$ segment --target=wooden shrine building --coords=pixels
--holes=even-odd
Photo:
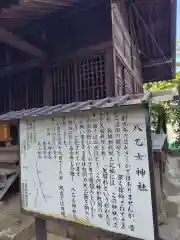
[[[172,79],[175,73],[176,25],[176,0],[76,0],[0,0],[0,7],[0,115],[13,119],[17,112],[21,114],[25,111],[30,111],[35,108],[61,104],[67,104],[73,102],[82,102],[88,100],[96,100],[111,97],[115,97],[139,93],[143,91],[143,83],[148,82]],[[19,173],[19,148],[18,119],[7,123],[0,123],[0,201],[5,194],[18,177]]]
[[[126,94],[142,92],[142,86],[144,82],[172,79],[175,72],[176,10],[176,0],[153,0],[149,1],[141,0],[29,0],[1,0],[0,6],[0,113],[25,109],[47,105],[64,104],[75,101],[84,101],[90,99],[99,99],[109,96],[120,96]]]

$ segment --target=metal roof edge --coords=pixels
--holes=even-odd
[[[12,121],[17,120],[31,118],[50,116],[58,116],[64,114],[82,112],[89,111],[93,111],[99,109],[117,108],[122,107],[142,105],[150,103],[150,102],[161,101],[168,99],[173,100],[174,96],[178,93],[176,89],[171,89],[173,90],[161,91],[152,93],[148,92],[140,94],[129,95],[125,95],[120,97],[108,97],[104,99],[96,100],[90,100],[83,102],[75,102],[67,104],[61,105],[61,104],[54,106],[45,106],[41,108],[35,108],[26,110],[24,109],[19,111],[15,111],[9,112],[5,114],[0,115],[0,122]]]

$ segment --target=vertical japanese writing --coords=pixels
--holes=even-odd
[[[66,216],[65,212],[64,199],[64,188],[61,184],[59,187],[60,193],[60,212],[61,216],[65,217]]]
[[[112,134],[113,132],[111,128],[108,128],[108,149],[109,161],[110,177],[110,185],[114,186],[115,184],[115,166],[113,152],[114,152],[113,145],[113,134]]]
[[[72,120],[68,120],[68,137],[69,151],[70,167],[70,174],[72,178],[72,182],[73,181],[75,174],[74,160],[74,156],[73,141],[73,125],[72,127],[73,123]]]
[[[89,191],[90,203],[90,207],[91,217],[93,218],[95,214],[94,203],[95,205],[94,198],[94,186],[93,171],[92,164],[93,164],[92,160],[93,162],[92,153],[92,145],[93,141],[92,134],[92,125],[91,123],[87,123],[87,142],[88,158],[88,171],[89,187]]]
[[[47,136],[51,136],[51,130],[49,126],[46,130],[46,132]]]
[[[119,207],[119,211],[120,215],[119,217],[120,223],[120,227],[121,229],[125,229],[125,202],[124,189],[123,185],[124,175],[118,175],[118,195],[120,204]]]
[[[100,150],[99,149],[98,134],[98,127],[97,123],[93,123],[93,138],[94,154],[94,158],[96,162],[96,166],[99,167],[99,161],[100,157],[99,154]],[[101,135],[101,140],[104,141],[102,138],[102,137]]]
[[[76,203],[76,192],[75,188],[73,188],[71,189],[72,197],[72,210],[74,219],[76,219],[76,206],[77,208]]]
[[[21,168],[23,172],[21,182],[23,207],[27,209],[30,208],[43,214],[47,214],[51,212],[55,215],[59,216],[63,219],[68,218],[74,221],[81,219],[90,224],[102,229],[119,234],[126,234],[132,237],[137,236],[143,239],[151,239],[152,234],[145,229],[142,232],[139,227],[144,217],[148,215],[148,225],[153,230],[153,219],[151,198],[147,142],[145,119],[142,119],[141,114],[133,110],[134,114],[129,112],[128,107],[122,107],[123,114],[119,108],[102,110],[106,112],[99,112],[93,108],[89,111],[66,113],[64,117],[59,116],[54,118],[50,117],[46,119],[26,122],[21,127],[21,150],[30,148],[30,151],[22,152],[23,163]],[[146,202],[148,207],[140,216],[141,208],[140,201]],[[54,188],[49,182],[53,182]],[[128,110],[128,115],[124,112]]]
[[[81,142],[82,156],[81,160],[82,168],[83,186],[84,186],[84,208],[86,219],[89,219],[89,196],[88,185],[88,181],[87,168],[85,158],[85,127],[83,121],[80,121],[80,130]]]
[[[53,158],[56,159],[57,159],[57,132],[56,121],[53,117],[52,120],[52,124],[51,133],[52,139],[53,153]]]
[[[135,223],[134,212],[134,208],[133,203],[134,205],[132,198],[132,186],[130,173],[131,167],[129,163],[129,157],[128,148],[129,142],[128,144],[129,139],[128,132],[128,119],[127,115],[126,115],[122,117],[123,133],[124,152],[125,161],[126,179],[127,184],[128,198],[128,207],[127,211],[128,217],[128,227],[130,231],[135,231]]]
[[[67,120],[67,119],[64,115],[62,118],[62,125],[64,129],[63,138],[63,143],[64,147],[67,147],[68,145],[68,140],[67,137],[68,139],[68,134],[66,128],[67,122],[66,124]]]
[[[144,156],[141,152],[143,151],[141,150],[144,145],[143,139],[143,135],[145,127],[144,128],[143,124],[139,124],[135,123],[137,124],[133,124],[133,132],[135,137],[134,142],[135,148],[137,152],[136,156],[135,154],[135,159],[143,161],[144,160]],[[137,187],[138,191],[143,192],[148,192],[146,184],[144,182],[144,178],[146,174],[146,171],[142,168],[137,168],[136,170],[136,174],[138,178],[138,182]]]
[[[36,134],[36,122],[34,119],[32,122],[32,133],[33,143],[36,143],[37,139]]]
[[[121,131],[120,126],[120,122],[119,117],[117,113],[115,113],[115,135],[116,143],[115,141],[116,147],[116,151],[118,162],[118,166],[120,169],[120,157],[121,141],[121,137],[120,133]]]
[[[118,228],[118,207],[116,195],[115,193],[112,193],[111,200],[112,198],[111,202],[112,214],[113,227],[115,228]]]
[[[103,209],[102,194],[102,184],[101,186],[102,182],[101,184],[100,174],[98,172],[96,175],[96,185],[97,201],[97,209],[98,217],[101,218],[103,217]]]
[[[52,145],[50,141],[48,141],[47,144],[47,157],[50,161],[52,159],[53,155],[52,151],[53,153],[53,150]]]
[[[108,176],[109,178],[107,168],[104,167],[103,170],[103,187],[104,203],[104,209],[106,221],[106,222],[109,227],[111,223],[110,214],[110,205],[109,200],[108,185]]]
[[[77,176],[80,177],[80,146],[79,131],[79,124],[77,120],[75,118],[75,134],[76,132],[75,137],[75,152],[76,160],[75,169],[76,169],[75,171]]]
[[[48,158],[47,151],[47,144],[45,140],[43,142],[43,158],[46,159]]]
[[[38,159],[42,159],[43,155],[42,149],[42,145],[40,141],[39,141],[37,145],[37,149],[38,147],[37,151],[38,155]]]
[[[30,146],[32,142],[31,127],[29,123],[29,121],[27,121],[26,124],[27,128],[26,133],[26,150],[28,151],[30,148]]]
[[[106,155],[105,146],[105,127],[104,125],[105,113],[100,113],[100,137],[101,147],[102,145],[101,150],[101,154],[103,158],[104,159]]]
[[[59,179],[62,180],[63,178],[63,171],[62,166],[63,168],[62,164],[63,166],[63,158],[62,147],[62,143],[61,128],[61,124],[57,124],[56,126],[57,130],[57,145],[58,143],[57,147],[58,153],[59,169]]]
[[[27,181],[23,181],[21,185],[21,193],[22,195],[21,196],[24,209],[25,208],[29,207],[28,206],[28,188]]]

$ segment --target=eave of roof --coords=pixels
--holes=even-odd
[[[157,81],[164,80],[172,79],[175,75],[176,47],[176,16],[177,0],[153,0],[149,1],[141,0],[135,0],[134,5],[136,9],[132,11],[138,40],[138,42],[141,54],[141,59],[144,66],[147,66],[143,70],[144,74],[144,78],[145,82]],[[152,76],[152,70],[153,72],[153,79]],[[139,14],[138,16],[137,11]]]
[[[6,0],[6,4],[0,3],[0,25],[7,29],[8,30],[12,31],[18,28],[27,24],[28,22],[36,20],[41,19],[53,13],[64,9],[72,6],[80,0]]]
[[[133,15],[138,42],[141,54],[141,60],[143,64],[143,74],[144,82],[158,81],[162,80],[171,79],[175,76],[176,65],[176,14],[177,0],[148,0],[150,1],[142,0],[134,0],[133,2],[146,25],[149,31],[153,35],[151,36],[150,35],[136,12],[133,13]],[[0,10],[0,25],[11,31],[15,30],[26,24],[30,21],[35,21],[39,19],[44,18],[57,11],[65,9],[75,4],[81,0],[8,0],[4,2],[5,6],[0,3],[1,12]],[[152,37],[156,40],[156,44],[152,38]],[[131,2],[132,0],[126,0]]]
[[[63,114],[67,114],[71,113],[75,114],[79,112],[89,111],[93,111],[99,109],[117,108],[125,106],[132,106],[146,104],[154,102],[156,102],[172,100],[176,97],[178,93],[176,89],[172,89],[172,90],[153,92],[153,93],[148,92],[143,94],[125,95],[121,97],[107,98],[99,100],[90,100],[83,102],[75,102],[67,104],[61,105],[61,104],[54,106],[47,106],[40,108],[36,108],[25,110],[25,109],[18,111],[14,111],[10,112],[0,115],[0,122],[12,121],[17,120],[24,118],[39,117],[45,117],[49,116],[49,117],[62,115]]]

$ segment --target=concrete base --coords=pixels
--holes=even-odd
[[[7,202],[9,203],[1,203],[0,206],[0,240],[30,240],[33,235],[33,222],[34,222],[33,218],[24,215],[20,213],[20,202],[19,195],[13,197]]]

